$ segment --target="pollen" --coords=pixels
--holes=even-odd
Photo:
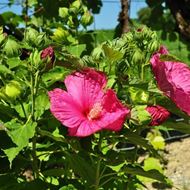
[[[92,110],[91,108],[88,114],[88,119],[91,120],[99,118],[101,115],[102,110],[102,106],[101,103],[95,103],[92,108]]]

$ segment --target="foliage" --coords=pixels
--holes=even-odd
[[[145,110],[146,105],[159,102],[162,95],[157,89],[153,80],[150,68],[149,61],[151,55],[159,46],[159,42],[155,33],[144,27],[140,32],[135,30],[126,34],[122,38],[109,41],[103,43],[94,49],[91,55],[81,56],[85,50],[82,44],[75,47],[79,48],[76,52],[71,47],[57,44],[57,40],[53,41],[44,33],[40,33],[34,29],[30,28],[25,31],[23,40],[20,42],[10,36],[5,36],[1,31],[1,97],[0,111],[2,116],[1,121],[1,166],[2,170],[0,177],[2,181],[9,179],[10,183],[1,185],[3,189],[13,188],[20,189],[28,188],[57,189],[113,189],[114,187],[118,189],[131,188],[132,185],[134,189],[138,186],[142,185],[136,175],[152,178],[165,183],[169,183],[167,178],[160,172],[160,168],[153,170],[147,170],[137,162],[137,158],[141,155],[140,150],[146,151],[151,156],[159,157],[156,149],[162,149],[163,145],[156,140],[154,136],[148,136],[147,140],[140,136],[141,132],[145,129],[147,130],[146,124],[150,123],[150,117]],[[131,119],[127,121],[121,132],[117,133],[105,131],[101,132],[89,137],[83,138],[72,138],[67,136],[66,128],[53,118],[49,111],[49,99],[47,95],[48,91],[58,86],[64,88],[62,81],[66,75],[76,69],[81,69],[87,66],[96,68],[107,73],[109,87],[114,88],[120,99],[132,108]],[[54,48],[56,58],[54,62],[49,58],[45,59],[41,59],[41,52],[50,45]],[[123,151],[122,147],[128,142],[132,143],[135,148]],[[179,122],[179,125],[187,126],[182,129],[187,133],[189,127],[183,122]],[[8,159],[10,163],[10,169],[8,166]],[[174,108],[173,112],[176,113]]]
[[[3,190],[11,189],[15,190],[34,189],[56,189],[62,190],[89,189],[143,189],[146,177],[171,186],[170,180],[163,174],[162,159],[160,152],[165,148],[161,133],[149,126],[152,117],[146,110],[147,105],[163,105],[174,115],[181,117],[180,121],[172,117],[161,126],[166,130],[173,128],[190,134],[189,117],[182,112],[167,98],[159,91],[151,71],[149,62],[152,55],[161,46],[157,33],[145,27],[134,29],[119,38],[100,43],[94,48],[93,35],[86,32],[79,32],[78,28],[81,24],[85,27],[93,21],[89,11],[92,5],[77,0],[71,3],[67,1],[56,1],[52,4],[45,1],[39,1],[29,0],[27,5],[23,5],[23,15],[27,16],[30,8],[34,7],[33,14],[25,20],[26,29],[18,29],[21,17],[16,17],[11,24],[7,20],[16,16],[11,13],[1,14],[3,26],[0,30],[0,110],[1,117],[0,124],[0,148],[1,153],[0,160],[0,185]],[[131,109],[131,116],[127,118],[121,131],[116,133],[108,131],[102,131],[85,138],[76,138],[68,136],[66,127],[60,124],[52,115],[49,110],[50,106],[48,92],[57,87],[65,89],[64,78],[75,70],[79,71],[87,67],[91,67],[106,73],[108,81],[108,88],[114,89],[122,103]],[[52,47],[55,55],[42,56],[42,52],[48,47]],[[6,26],[14,32],[14,36],[5,34]],[[142,161],[138,159],[146,154],[146,159]],[[20,39],[16,39],[17,34],[22,34]],[[94,8],[94,12],[99,11]]]

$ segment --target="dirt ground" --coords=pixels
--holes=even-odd
[[[168,152],[168,154],[166,154],[166,158],[168,161],[166,173],[166,175],[175,183],[173,184],[181,190],[190,190],[190,138],[187,138],[180,141],[171,143],[167,145],[166,149]]]
[[[167,161],[166,170],[166,176],[167,176],[173,181],[174,187],[172,188],[157,187],[154,188],[148,185],[147,190],[190,190],[190,138],[186,138],[184,139],[176,142],[168,143],[166,147],[166,152],[165,157],[168,162]]]

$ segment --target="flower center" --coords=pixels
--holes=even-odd
[[[91,108],[87,116],[89,120],[98,119],[96,118],[100,117],[102,109],[102,107],[101,103],[95,103],[92,108],[92,110]]]

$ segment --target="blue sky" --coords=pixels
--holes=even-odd
[[[101,10],[100,14],[96,15],[95,16],[95,23],[89,28],[104,29],[114,29],[117,24],[117,20],[120,9],[120,0],[102,0],[103,2],[103,6],[101,9]],[[137,13],[141,8],[146,7],[146,3],[142,0],[131,0],[131,4],[130,15],[131,18],[135,18],[137,17]],[[5,11],[13,11],[17,13],[20,13],[21,9],[18,5],[10,7],[3,5],[3,3],[7,3],[9,1],[7,0],[0,0],[0,13],[1,13]]]

